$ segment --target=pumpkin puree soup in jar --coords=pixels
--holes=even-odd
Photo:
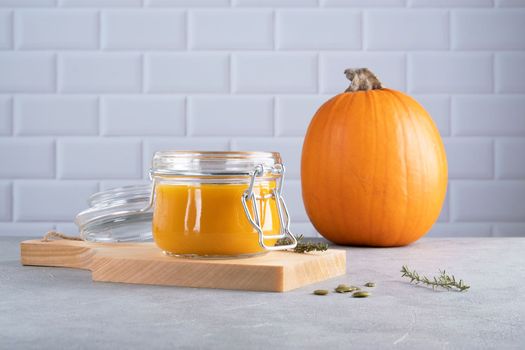
[[[151,176],[153,183],[153,208],[152,231],[155,243],[168,255],[191,257],[207,257],[216,258],[238,256],[250,256],[272,250],[288,249],[295,246],[296,242],[289,230],[289,217],[281,193],[284,176],[284,168],[278,153],[264,152],[203,152],[169,151],[156,153],[152,163]],[[289,237],[294,244],[283,246],[274,246],[278,238]]]

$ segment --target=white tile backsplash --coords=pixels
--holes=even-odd
[[[141,67],[142,61],[140,54],[132,53],[128,54],[116,53],[67,53],[60,56],[58,64],[59,90],[64,93],[107,93],[138,92],[141,90],[142,78],[142,71]]]
[[[49,138],[22,138],[0,137],[0,164],[3,164],[0,168],[0,178],[4,179],[39,178],[55,178],[55,141]]]
[[[234,6],[245,7],[306,7],[317,6],[319,0],[231,0]]]
[[[105,136],[131,136],[135,135],[176,136],[184,136],[186,131],[185,121],[186,115],[185,111],[186,107],[186,102],[184,97],[162,96],[124,95],[126,96],[105,96],[101,98],[101,104],[100,108],[101,118],[101,134]]]
[[[159,7],[191,7],[189,8],[198,7],[224,7],[230,5],[230,0],[142,0],[146,6]]]
[[[11,48],[12,44],[12,12],[5,10],[0,10],[0,49],[6,49]]]
[[[269,10],[198,10],[190,12],[189,16],[190,48],[203,50],[214,49],[220,50],[231,49],[269,49],[273,48],[273,12]],[[250,27],[250,31],[245,29]]]
[[[507,7],[511,8],[518,7],[525,7],[525,1],[523,0],[496,0],[497,4],[497,6],[502,7]]]
[[[145,61],[145,80],[144,84],[146,92],[175,93],[207,93],[228,92],[230,83],[230,58],[228,54],[220,53],[206,53],[158,54],[146,54]]]
[[[447,155],[449,179],[471,179],[480,178],[491,179],[494,175],[494,146],[492,140],[482,139],[453,138],[445,140],[445,146]]]
[[[493,91],[493,58],[491,54],[485,53],[455,53],[417,53],[409,55],[408,65],[409,69],[408,74],[409,92],[420,93],[456,93],[460,94],[481,93],[489,93]]]
[[[142,173],[141,148],[141,141],[137,140],[121,139],[99,139],[69,138],[58,141],[57,148],[58,179],[107,179],[115,178],[126,179],[137,179],[141,177]]]
[[[188,136],[273,136],[273,112],[274,111],[273,100],[271,97],[249,97],[245,96],[239,97],[189,97],[188,104]]]
[[[521,223],[498,223],[494,225],[493,230],[493,236],[498,237],[523,237],[523,232],[525,232],[525,224]]]
[[[312,10],[287,10],[279,11],[276,16],[276,36],[277,40],[276,45],[278,49],[304,50],[305,49],[358,49],[362,47],[362,24],[361,13],[356,11],[338,10]]]
[[[98,13],[93,10],[27,10],[15,12],[15,44],[18,49],[40,49],[44,50],[57,49],[97,49],[99,37]]]
[[[12,134],[12,98],[8,96],[0,96],[0,136],[4,136]]]
[[[525,49],[525,11],[517,10],[465,10],[457,11],[452,14],[451,24],[453,41],[451,46],[455,49],[486,50],[494,49],[503,50]]]
[[[23,136],[56,135],[98,135],[98,98],[93,96],[67,96],[45,95],[31,96],[33,95],[21,95],[15,97],[13,109],[14,129],[14,134]]]
[[[90,195],[98,190],[98,184],[94,182],[66,181],[18,181],[14,186],[14,195],[17,199],[14,203],[14,222],[23,221],[73,221],[77,213],[86,208],[86,200]]]
[[[111,50],[128,49],[132,50],[143,49],[182,49],[186,47],[186,15],[184,11],[172,10],[113,10],[103,11],[101,17],[101,28],[102,48]]]
[[[0,222],[6,222],[12,220],[12,183],[5,181],[0,181]]]
[[[484,223],[443,223],[437,222],[425,236],[430,237],[490,237],[492,232],[492,225]]]
[[[496,88],[496,92],[501,93],[518,93],[525,94],[525,53],[522,52],[518,53],[502,53],[496,54],[495,63]]]
[[[525,197],[525,181],[478,181],[470,180],[452,183],[451,203],[452,221],[463,222],[488,222],[495,221],[521,222],[525,214],[525,207],[523,200]]]
[[[52,7],[56,5],[56,0],[0,0],[0,7],[6,7],[29,8],[34,7],[41,8]]]
[[[509,139],[505,139],[497,140],[495,145],[496,163],[495,167],[496,171],[496,175],[498,179],[525,179],[525,139],[517,139],[511,138]]]
[[[452,128],[455,136],[513,136],[522,137],[525,133],[525,99],[521,96],[509,96],[495,95],[491,96],[479,95],[472,96],[461,96],[453,97],[452,102]]]
[[[310,121],[320,107],[329,99],[329,95],[313,95],[311,96],[281,96],[276,99],[275,117],[276,125],[276,136],[297,136],[301,137],[305,135]]]
[[[110,8],[119,7],[142,7],[142,0],[56,0],[59,2],[60,6],[67,7],[93,8],[99,8],[112,7]]]
[[[317,91],[317,55],[312,53],[244,53],[240,54],[235,54],[232,59],[232,63],[233,91],[237,93],[312,93]]]
[[[50,228],[76,233],[71,221],[76,211],[84,208],[90,192],[128,184],[145,183],[153,152],[168,149],[205,150],[264,150],[281,152],[287,167],[285,194],[292,216],[292,231],[310,236],[318,235],[303,209],[300,185],[300,161],[303,138],[312,117],[323,102],[348,88],[343,72],[348,67],[370,67],[387,87],[408,92],[428,110],[445,141],[448,156],[450,185],[442,213],[428,236],[525,236],[525,26],[525,1],[515,0],[0,0],[0,234],[39,235]]]
[[[6,93],[10,92],[23,93],[51,92],[55,91],[56,79],[56,59],[54,54],[50,53],[44,53],[5,51],[0,51],[0,93]]]
[[[365,48],[372,50],[393,50],[397,51],[404,50],[423,50],[427,49],[436,50],[448,49],[449,45],[449,15],[447,11],[439,10],[400,11],[392,10],[378,10],[368,12],[365,18]]]
[[[47,231],[55,229],[55,225],[51,222],[0,222],[0,235],[7,236],[18,236],[26,238],[28,237],[37,237],[41,238]]]
[[[397,7],[404,7],[406,3],[406,0],[320,0],[322,6],[331,7],[351,7],[374,8],[379,8],[384,7],[388,8]]]
[[[440,8],[460,8],[464,7],[468,8],[475,7],[493,7],[493,0],[408,0],[409,6],[414,7]]]

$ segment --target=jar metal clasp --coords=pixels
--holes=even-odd
[[[256,166],[254,170],[250,175],[250,180],[248,189],[242,195],[241,200],[245,213],[252,227],[257,231],[259,238],[259,244],[263,249],[271,251],[291,249],[296,247],[297,243],[295,236],[291,233],[289,228],[290,224],[290,218],[288,210],[282,194],[283,182],[284,184],[285,167],[281,164],[277,164],[271,169],[274,174],[279,175],[276,187],[272,191],[270,196],[274,198],[276,203],[280,226],[280,233],[276,235],[265,235],[260,223],[259,212],[257,201],[264,198],[255,194],[253,190],[256,179],[264,174],[264,166],[261,164]],[[265,239],[279,239],[287,237],[291,239],[291,243],[286,245],[270,246],[265,243]],[[253,217],[248,206],[248,201],[251,202]]]

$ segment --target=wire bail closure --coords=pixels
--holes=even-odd
[[[254,170],[250,175],[250,180],[248,188],[241,197],[241,201],[246,215],[251,225],[257,232],[259,236],[259,245],[264,249],[270,251],[283,250],[295,248],[297,244],[296,237],[289,231],[290,222],[290,218],[286,204],[282,195],[282,189],[284,181],[285,169],[284,165],[278,163],[270,170],[273,174],[280,175],[277,181],[277,186],[272,190],[272,194],[268,196],[256,196],[253,190],[255,182],[257,177],[261,177],[264,173],[264,166],[261,164],[257,165]],[[259,210],[257,200],[271,198],[275,199],[278,211],[278,215],[280,224],[280,234],[276,235],[265,235],[260,223]],[[293,243],[287,245],[271,246],[265,244],[265,239],[280,239],[288,236]],[[251,202],[253,217],[248,207],[248,201]]]

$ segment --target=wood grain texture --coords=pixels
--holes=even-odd
[[[29,265],[59,267],[67,267],[92,270],[93,281],[113,282],[227,289],[284,292],[346,273],[346,254],[344,250],[329,249],[328,251],[303,254],[279,251],[251,258],[214,260],[178,258],[165,256],[153,243],[108,244],[61,240],[46,242],[38,240],[21,242],[21,261],[23,265]]]

